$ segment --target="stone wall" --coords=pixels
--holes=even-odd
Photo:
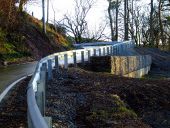
[[[149,69],[150,71],[151,62],[152,64],[151,56],[147,55],[140,55],[136,56],[109,56],[95,57],[91,57],[90,62],[91,60],[91,66],[92,70],[97,71],[106,71],[116,75],[122,76],[129,77],[139,78],[146,74],[148,74]]]

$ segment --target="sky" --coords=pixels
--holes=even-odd
[[[89,27],[90,28],[93,30],[97,29],[100,24],[105,22],[106,21],[106,17],[107,13],[108,4],[107,0],[96,0],[96,2],[93,6],[93,7],[90,11],[87,17],[87,19]],[[74,0],[50,0],[50,9],[49,18],[52,22],[54,18],[54,13],[52,7],[55,9],[56,14],[55,16],[57,21],[61,21],[59,20],[63,19],[64,14],[69,13],[70,15],[73,9],[74,11]],[[34,13],[34,17],[41,19],[42,17],[42,11],[41,4],[41,0],[39,0],[38,4],[35,4],[29,3],[25,6],[25,10],[30,14]],[[147,5],[150,1],[151,0],[141,0],[140,5]],[[106,32],[106,34],[109,33],[109,29],[107,29]]]
[[[50,15],[49,13],[50,20],[53,20],[54,18],[54,13],[52,8],[52,4],[56,12],[56,16],[55,14],[57,20],[60,21],[63,17],[63,15],[67,13],[71,13],[74,8],[74,0],[50,0]],[[105,0],[97,0],[97,1],[94,5],[92,9],[90,11],[89,16],[88,14],[87,18],[90,23],[94,25],[100,21],[105,19],[106,18],[105,15],[108,5],[108,2]],[[26,5],[26,9],[29,14],[31,14],[33,12],[35,17],[39,19],[43,18],[42,17],[42,10],[41,5],[29,3],[30,4]]]

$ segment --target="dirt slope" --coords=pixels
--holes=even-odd
[[[170,108],[170,80],[161,80],[139,79],[134,79],[118,77],[109,74],[103,73],[96,73],[79,69],[72,68],[67,71],[62,73],[60,77],[56,75],[54,80],[48,84],[48,90],[47,88],[48,95],[47,100],[48,98],[47,107],[48,105],[47,115],[53,117],[53,122],[56,127],[62,127],[73,126],[75,125],[80,128],[104,128],[108,127],[119,128],[147,128],[151,127],[156,128],[166,128],[170,127]]]
[[[50,54],[60,51],[63,51],[68,49],[72,47],[71,46],[70,42],[66,39],[66,37],[63,33],[59,32],[51,25],[47,25],[47,32],[45,35],[42,31],[42,22],[39,20],[27,14],[24,14],[23,19],[21,18],[23,20],[20,25],[17,29],[11,30],[7,30],[1,27],[1,24],[0,27],[0,61],[1,63],[5,61],[9,63],[13,63],[22,61],[27,61],[32,60],[39,59]]]
[[[0,105],[0,128],[26,128],[27,126],[27,104],[26,89],[28,85],[28,83],[30,79],[30,77],[29,77],[24,80],[23,80],[17,84],[14,88],[12,88],[7,97],[6,95],[5,97],[2,101]]]

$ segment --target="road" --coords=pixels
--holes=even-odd
[[[33,62],[29,63],[16,65],[12,65],[5,67],[0,68],[0,93],[2,93],[5,88],[10,84],[16,80],[22,77],[23,76],[33,73],[35,69],[37,62]]]

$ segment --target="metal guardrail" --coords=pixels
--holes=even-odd
[[[80,44],[82,43],[78,44],[73,44],[74,47],[78,47],[91,46],[96,46],[109,45],[113,45],[121,43],[121,42],[114,41],[112,42],[102,42],[88,43],[84,43]]]
[[[36,98],[37,88],[38,83],[40,80],[40,71],[44,63],[48,64],[47,68],[48,71],[46,72],[50,72],[50,66],[49,64],[51,64],[51,67],[54,68],[56,64],[57,65],[63,65],[65,69],[66,67],[67,69],[68,64],[74,64],[87,61],[90,59],[90,56],[103,56],[112,54],[116,54],[121,52],[129,48],[135,47],[134,46],[134,42],[132,41],[126,41],[124,42],[115,43],[111,43],[105,42],[105,45],[107,46],[100,46],[96,48],[90,48],[84,49],[74,50],[63,52],[55,53],[44,58],[40,60],[33,75],[28,87],[27,91],[27,95],[28,113],[28,127],[31,128],[49,128],[49,126],[45,118],[41,112],[37,104]]]

